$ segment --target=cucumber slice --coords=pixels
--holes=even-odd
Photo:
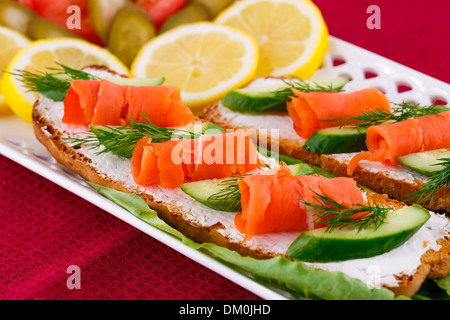
[[[265,148],[261,147],[260,145],[256,145],[257,151],[261,154],[266,157],[270,157],[275,159],[279,162],[283,162],[288,165],[294,164],[303,163],[303,161],[298,159],[283,155]]]
[[[156,77],[154,78],[105,78],[105,80],[107,80],[113,83],[120,85],[142,86],[159,86],[163,84],[166,78],[162,77]]]
[[[307,262],[328,262],[364,258],[375,256],[389,251],[401,245],[411,237],[430,217],[429,211],[418,205],[414,205],[396,210],[389,213],[383,224],[379,226],[377,230],[371,229],[360,230],[347,228],[341,229],[336,229],[331,232],[327,232],[325,228],[321,228],[310,231],[304,232],[291,244],[287,251],[287,255],[296,260]]]
[[[427,176],[432,176],[435,172],[443,169],[444,167],[441,165],[437,165],[441,162],[439,159],[450,159],[450,149],[438,149],[434,150],[416,153],[410,154],[403,156],[397,158],[402,164],[411,169],[419,173],[423,174]]]
[[[367,129],[363,128],[359,129],[353,126],[344,127],[333,127],[316,130],[306,141],[302,148],[308,152],[325,154],[344,153],[358,152],[367,149],[365,141],[366,137]]]
[[[206,134],[208,135],[221,134],[224,132],[224,128],[220,126],[210,122],[202,122],[202,123],[190,125],[185,127],[183,127],[183,129],[196,134]]]
[[[187,134],[186,131],[193,133],[196,135],[210,135],[221,134],[225,131],[224,130],[223,128],[213,123],[207,122],[204,122],[200,123],[194,123],[194,124],[179,128],[179,129],[174,131],[173,135],[177,137],[178,138],[182,137],[191,138],[191,135]]]
[[[225,131],[224,130],[223,128],[213,123],[207,122],[198,122],[200,123],[195,123],[187,126],[181,127],[174,131],[173,136],[179,138],[187,138],[189,139],[193,137],[185,131],[187,131],[196,135],[210,135],[221,134]]]
[[[325,171],[319,167],[314,166],[306,163],[296,163],[298,164],[294,164],[288,165],[288,166],[294,176],[306,175],[310,175],[317,174],[326,177],[330,178],[335,177],[334,175],[330,173]]]
[[[276,91],[284,89],[288,87],[284,85],[277,86],[270,86],[240,89],[228,92],[221,100],[222,105],[235,112],[252,114],[252,113],[275,112],[286,112],[286,100],[277,96]]]
[[[280,95],[278,91],[291,88],[287,83],[278,85],[255,87],[244,88],[231,91],[224,96],[221,101],[224,106],[231,110],[242,113],[251,113],[278,112],[286,113],[287,111],[286,105],[287,99],[285,95]],[[329,80],[307,80],[306,83],[313,87],[323,87],[342,88],[348,81],[348,77],[341,77]]]
[[[212,209],[221,211],[230,212],[237,212],[241,211],[241,207],[240,198],[230,197],[226,199],[222,199],[219,201],[211,200],[210,197],[224,191],[228,185],[224,184],[225,179],[211,179],[209,180],[204,180],[185,183],[180,186],[181,190],[199,202]]]
[[[241,211],[240,195],[238,189],[228,182],[232,182],[232,180],[227,178],[223,179],[216,179],[204,180],[186,183],[180,186],[181,190],[199,202],[213,209],[228,212],[237,212]],[[225,189],[230,187],[230,184],[238,197],[223,197],[218,201],[210,198],[212,196],[224,191]],[[295,175],[302,174],[302,169],[305,164],[297,164],[288,166],[294,176]]]
[[[310,167],[311,167],[310,165],[302,163],[298,163],[300,164],[288,165],[288,166],[293,176],[296,176],[308,174],[312,174]]]
[[[318,174],[330,178],[335,177],[335,175],[322,169],[319,167],[311,165],[306,163],[301,160],[277,153],[257,145],[256,147],[258,152],[264,156],[274,158],[279,162],[283,162],[287,165],[302,164],[301,168],[301,172],[296,175],[305,175]]]

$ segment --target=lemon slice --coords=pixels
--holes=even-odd
[[[236,27],[252,35],[260,45],[260,61],[255,77],[272,76],[295,75],[303,79],[309,79],[321,65],[328,48],[328,29],[320,11],[310,0],[248,0],[236,2],[216,17],[215,22]]]
[[[48,72],[48,68],[59,68],[58,63],[76,69],[80,69],[87,66],[94,65],[98,65],[105,66],[112,70],[125,75],[129,75],[129,70],[117,57],[105,49],[86,41],[72,38],[54,38],[35,41],[20,50],[9,64],[2,78],[1,85],[1,90],[8,105],[17,116],[30,123],[32,122],[32,111],[33,105],[39,95],[34,92],[30,92],[21,82],[18,78],[14,76],[10,73],[20,70],[32,72]]]
[[[13,58],[16,53],[22,48],[28,45],[32,41],[20,33],[12,29],[6,27],[0,26],[0,44],[1,42],[0,51],[0,80],[3,73],[9,63]],[[9,114],[11,111],[6,102],[3,96],[0,93],[0,115]]]
[[[184,25],[173,29],[162,34],[151,40],[140,50],[131,67],[131,72],[134,77],[165,77],[165,84],[179,86],[183,102],[195,112],[199,112],[203,106],[219,98],[229,91],[241,86],[253,78],[257,66],[259,53],[256,41],[249,35],[235,28],[210,22],[198,22]]]

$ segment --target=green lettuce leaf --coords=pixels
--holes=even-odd
[[[396,299],[392,291],[382,288],[371,289],[364,283],[339,272],[329,272],[312,269],[299,262],[295,262],[280,256],[268,259],[260,260],[243,256],[236,252],[211,243],[198,243],[186,237],[181,233],[167,224],[159,218],[154,210],[150,209],[143,199],[136,195],[125,193],[91,183],[89,184],[101,194],[143,221],[180,239],[185,245],[198,250],[204,250],[231,267],[244,273],[250,273],[258,281],[270,286],[278,291],[279,286],[285,288],[287,292],[295,293],[305,298],[318,299],[343,300],[389,300]],[[397,297],[397,299],[407,299],[404,297]]]
[[[448,275],[444,278],[440,279],[434,279],[434,282],[443,290],[447,293],[447,296],[450,300],[450,275]]]
[[[450,282],[450,276],[440,279],[426,279],[423,283],[421,287],[415,295],[411,298],[414,300],[450,300],[450,294],[449,296],[450,288],[449,286]]]

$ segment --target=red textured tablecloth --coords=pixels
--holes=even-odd
[[[165,300],[170,299],[236,300],[261,298],[186,257],[84,200],[10,160],[0,155],[0,300],[21,299],[112,299],[116,300],[141,299]],[[450,33],[449,25],[450,7],[447,0],[387,0],[383,1],[347,0],[314,0],[322,11],[330,30],[331,34],[446,82],[450,82],[450,69],[448,59],[450,44],[448,37]],[[368,15],[365,11],[369,5],[378,5],[381,10],[381,29],[370,30],[365,26]],[[66,272],[69,265],[79,265],[81,273],[81,289],[69,290],[65,282],[70,275]]]

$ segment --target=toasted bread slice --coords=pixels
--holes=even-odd
[[[234,129],[247,127],[254,129],[259,143],[269,148],[274,147],[282,154],[299,159],[306,162],[320,167],[326,171],[338,176],[347,176],[347,166],[352,154],[318,154],[308,152],[302,149],[305,140],[298,136],[293,128],[293,122],[288,115],[242,115],[227,109],[217,101],[204,109],[204,113],[201,117],[206,120],[217,124],[229,129]],[[420,191],[429,178],[403,166],[391,166],[363,160],[351,176],[360,184],[378,193],[386,194],[391,198],[411,204],[415,201],[407,201],[411,193]],[[431,210],[441,210],[450,211],[450,188],[443,186],[436,193],[432,201],[424,201],[421,205]],[[272,135],[266,134],[267,129],[272,129],[274,125],[278,125],[279,131]]]
[[[73,137],[75,132],[79,132],[79,128],[70,128],[61,122],[63,103],[41,98],[35,103],[33,113],[33,126],[36,137],[59,163],[78,174],[87,181],[124,192],[137,194],[153,209],[157,212],[159,217],[191,239],[198,242],[209,242],[232,249],[243,255],[261,259],[270,258],[279,255],[284,255],[288,246],[298,236],[298,232],[290,232],[274,233],[267,235],[256,236],[250,241],[244,241],[244,236],[235,229],[233,222],[234,214],[219,212],[202,205],[181,191],[174,189],[165,189],[157,187],[142,187],[135,184],[131,176],[129,159],[125,159],[108,153],[98,154],[96,150],[91,150],[86,147],[72,148],[65,142],[65,138]],[[394,285],[392,281],[381,284],[393,290],[397,294],[412,296],[426,278],[442,277],[450,273],[450,222],[448,218],[433,213],[434,218],[439,220],[439,225],[430,238],[411,252],[419,252],[418,261],[410,271],[388,274],[389,278],[396,278]],[[386,205],[398,207],[406,205],[397,201],[387,199],[384,195],[370,194],[380,200],[384,200]],[[428,229],[434,229],[429,225],[424,231]],[[418,246],[412,242],[412,246]]]

